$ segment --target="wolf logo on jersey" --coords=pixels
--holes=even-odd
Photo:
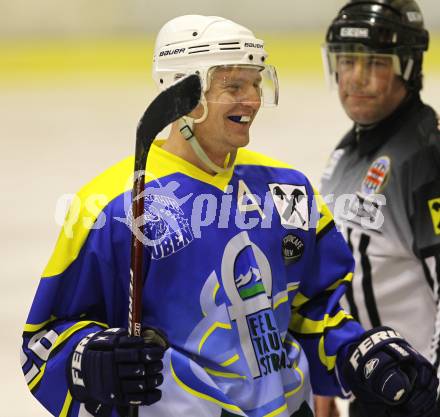
[[[180,206],[186,202],[193,195],[190,194],[178,200],[174,192],[179,186],[176,182],[170,182],[164,188],[159,180],[154,180],[160,187],[148,187],[144,193],[144,215],[133,223],[133,209],[131,201],[124,201],[124,206],[126,213],[126,218],[115,216],[115,220],[119,221],[127,225],[136,237],[146,246],[151,248],[151,255],[153,259],[159,259],[169,256],[185,247],[193,241],[194,237],[188,220],[185,216]]]

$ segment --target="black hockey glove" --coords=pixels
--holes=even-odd
[[[157,387],[161,385],[163,381],[162,371],[163,367],[162,360],[164,353],[168,346],[164,336],[157,331],[149,328],[143,332],[143,337],[129,337],[125,329],[114,328],[91,334],[80,341],[73,352],[69,366],[69,378],[71,394],[76,400],[85,403],[86,409],[94,415],[103,416],[109,414],[112,406],[150,405],[160,400],[161,392]]]
[[[360,402],[368,415],[385,415],[391,417],[433,417],[438,416],[436,409],[436,401],[438,381],[434,367],[420,354],[415,350],[395,331],[387,327],[379,327],[366,332],[360,341],[349,345],[346,358],[338,358],[338,367],[341,372],[343,381],[349,388]]]

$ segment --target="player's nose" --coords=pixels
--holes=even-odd
[[[353,68],[351,74],[351,82],[356,86],[362,86],[367,85],[369,81],[370,73],[368,70],[366,63],[361,59],[356,59],[354,63]]]
[[[256,110],[261,106],[261,94],[260,89],[252,86],[248,86],[243,92],[239,100],[243,105],[248,106]]]

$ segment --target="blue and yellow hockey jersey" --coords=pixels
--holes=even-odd
[[[360,336],[364,331],[338,304],[352,276],[353,260],[346,244],[334,225],[331,215],[304,175],[285,164],[241,148],[232,171],[212,176],[161,148],[162,141],[155,141],[148,156],[145,207],[146,226],[142,237],[146,242],[146,280],[143,292],[143,324],[165,331],[171,346],[166,353],[162,401],[140,408],[140,416],[276,416],[312,416],[312,392],[327,395],[340,394],[340,389],[335,371],[336,353],[340,347]],[[79,192],[70,209],[53,254],[42,276],[23,334],[22,366],[29,388],[39,401],[55,416],[88,416],[84,406],[72,399],[68,386],[66,370],[68,358],[77,343],[88,334],[106,327],[127,327],[130,266],[131,216],[130,212],[133,158],[127,158],[100,175]]]

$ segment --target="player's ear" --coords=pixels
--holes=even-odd
[[[200,102],[192,112],[188,114],[188,116],[196,120],[202,118],[204,115],[204,107]]]

